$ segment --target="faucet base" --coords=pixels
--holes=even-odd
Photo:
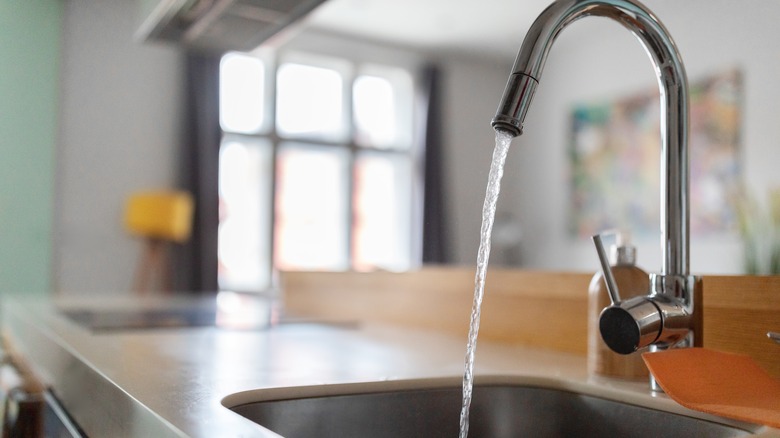
[[[654,295],[660,294],[660,291],[665,290],[664,295],[673,294],[679,294],[677,300],[681,300],[688,314],[688,323],[683,337],[674,342],[667,342],[649,345],[648,352],[659,352],[674,348],[703,347],[703,283],[701,277],[693,276],[666,276],[666,280],[660,275],[651,275],[651,285]],[[664,392],[653,375],[651,374],[649,378],[650,389],[655,392]]]
[[[651,289],[649,298],[656,302],[660,311],[663,325],[660,335],[654,343],[663,349],[687,346],[703,346],[702,282],[701,277],[694,276],[651,274],[650,279]]]
[[[702,337],[700,336],[694,336],[694,331],[689,331],[686,337],[675,344],[671,346],[666,346],[652,345],[648,348],[648,352],[654,353],[664,351],[673,348],[687,348],[695,346],[695,339]],[[649,384],[651,391],[659,393],[665,392],[651,373],[649,377]]]

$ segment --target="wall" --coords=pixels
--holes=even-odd
[[[132,278],[141,243],[127,236],[122,227],[123,203],[128,194],[137,190],[172,187],[175,180],[176,158],[181,126],[183,78],[183,58],[178,50],[170,46],[139,44],[132,37],[139,20],[136,2],[124,0],[97,1],[87,0],[71,0],[64,3],[62,43],[61,100],[59,143],[57,154],[55,249],[55,290],[67,293],[104,293],[129,292],[132,287]]]
[[[50,290],[53,176],[57,112],[58,68],[60,60],[59,34],[61,25],[62,3],[57,1],[35,2],[16,0],[0,2],[0,113],[0,207],[0,292],[45,292]]]
[[[517,174],[517,180],[507,184],[499,202],[512,204],[525,232],[522,248],[525,266],[534,268],[592,270],[598,268],[595,253],[588,239],[573,240],[566,234],[566,213],[569,209],[566,146],[568,142],[569,125],[568,112],[573,102],[618,96],[657,88],[656,80],[647,57],[634,37],[620,26],[601,18],[588,18],[574,24],[562,33],[552,50],[526,123],[526,133],[515,142],[509,158],[517,161],[506,172]],[[751,2],[749,8],[738,2],[649,0],[644,3],[663,21],[675,39],[691,80],[734,67],[742,68],[745,88],[741,155],[745,183],[756,196],[764,197],[766,188],[780,185],[780,175],[773,168],[780,160],[778,108],[780,93],[776,78],[780,76],[780,57],[778,53],[778,34],[775,18],[780,15],[780,3],[767,1]],[[742,268],[741,244],[735,232],[713,237],[692,236],[691,268],[694,273],[740,273]],[[639,241],[639,262],[649,270],[658,270],[661,265],[659,237],[649,236]]]
[[[447,243],[451,263],[476,265],[481,223],[481,211],[484,200],[495,137],[490,121],[495,113],[513,59],[494,60],[454,55],[439,59],[442,67],[443,152],[445,181],[445,207],[448,211],[447,231],[451,237]],[[517,187],[518,172],[507,171],[504,175],[503,184]],[[496,214],[500,216],[514,207],[502,198]],[[514,169],[516,162],[509,157],[506,169]],[[493,256],[494,262],[501,262],[500,258]]]

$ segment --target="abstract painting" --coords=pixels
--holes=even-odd
[[[577,104],[573,106],[569,153],[571,163],[571,233],[577,236],[589,236],[607,229],[619,227],[629,229],[636,235],[657,233],[660,228],[660,115],[658,92],[645,92],[611,101]],[[689,134],[691,199],[691,234],[703,236],[737,230],[737,196],[740,185],[739,137],[741,120],[742,76],[738,70],[731,70],[690,82],[690,127]]]

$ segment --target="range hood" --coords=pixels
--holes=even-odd
[[[253,49],[302,17],[326,0],[140,0],[143,19],[135,37],[143,41],[165,41],[177,43],[189,48],[212,51],[224,51],[233,50],[248,51]]]

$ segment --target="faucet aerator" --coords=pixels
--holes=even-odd
[[[519,137],[522,133],[522,123],[517,119],[504,116],[496,116],[491,122],[491,126],[497,131],[501,131],[505,132],[509,134],[513,137]]]

